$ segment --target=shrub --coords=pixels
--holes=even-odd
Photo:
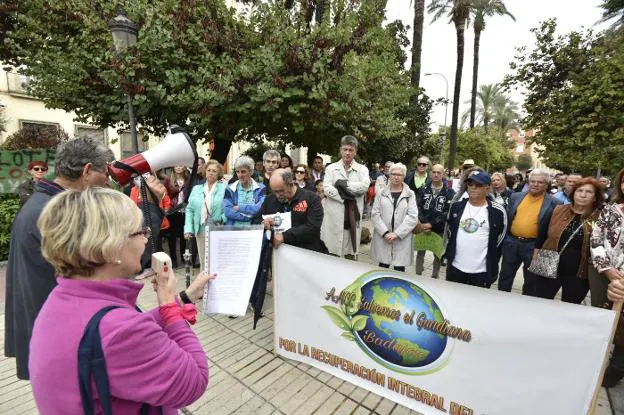
[[[9,246],[11,235],[11,228],[16,215],[19,209],[19,197],[14,194],[0,194],[0,261],[8,260]]]
[[[55,148],[60,144],[68,140],[69,136],[63,129],[55,125],[40,125],[27,124],[23,128],[8,136],[2,144],[1,148],[8,150],[38,149],[49,148]]]

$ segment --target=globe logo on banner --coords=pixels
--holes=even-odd
[[[385,367],[404,374],[420,375],[434,372],[442,368],[450,355],[454,338],[468,342],[472,339],[470,331],[455,327],[446,319],[440,306],[430,294],[413,282],[403,278],[401,274],[383,270],[370,272],[361,276],[352,284],[345,288],[337,296],[334,288],[327,294],[327,298],[341,307],[323,306],[335,324],[344,330],[342,337],[355,342],[370,357]]]
[[[358,344],[366,350],[383,360],[404,368],[420,368],[428,365],[438,360],[443,353],[447,345],[447,337],[437,333],[416,329],[413,325],[405,324],[402,318],[397,321],[361,308],[356,314],[369,317],[363,330],[357,332]],[[363,298],[369,299],[377,305],[393,309],[399,307],[403,310],[415,310],[415,315],[425,314],[428,319],[443,323],[444,319],[442,312],[431,296],[417,286],[406,280],[394,278],[380,278],[368,282],[361,288]],[[398,347],[386,347],[394,341]]]

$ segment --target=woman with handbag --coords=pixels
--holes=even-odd
[[[608,301],[623,301],[620,291],[624,286],[624,169],[620,169],[614,181],[613,192],[611,203],[605,206],[598,217],[591,236],[590,245],[593,263],[598,273],[589,276],[592,305],[610,308]],[[616,333],[615,346],[602,383],[603,387],[614,387],[624,376],[624,328],[622,315]]]
[[[590,246],[589,241],[593,226],[604,201],[604,194],[600,184],[594,177],[587,177],[577,182],[571,194],[572,204],[555,206],[549,225],[547,235],[540,233],[535,243],[536,250],[533,261],[529,270],[537,274],[536,296],[543,298],[553,299],[562,288],[562,301],[579,304],[583,301],[589,291],[588,270],[590,262]]]

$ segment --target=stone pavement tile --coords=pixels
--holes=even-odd
[[[281,359],[275,358],[258,368],[244,377],[241,377],[241,381],[246,384],[250,386],[254,384],[258,381],[264,378],[282,366],[283,363]]]
[[[348,396],[353,392],[356,387],[356,386],[350,383],[345,381],[338,389],[339,392],[344,394],[344,395]]]
[[[349,395],[349,397],[355,401],[360,403],[363,402],[366,397],[370,392],[367,390],[360,387],[356,387]]]
[[[197,413],[215,414],[218,413],[236,413],[237,408],[243,405],[257,395],[257,394],[250,390],[244,385],[238,382],[236,382],[226,390],[219,394],[208,392],[209,397],[208,401],[197,409]]]
[[[275,407],[256,394],[253,398],[248,401],[243,405],[237,408],[234,413],[238,415],[256,415],[256,414],[260,415],[271,414],[275,409]],[[220,413],[214,412],[215,415]]]
[[[332,389],[324,385],[322,385],[320,389],[308,396],[304,403],[293,411],[285,411],[285,413],[300,415],[305,415],[314,413],[333,393],[337,393]]]
[[[383,415],[387,415],[391,413],[397,405],[396,403],[390,400],[386,399],[382,399],[379,403],[376,408],[374,408],[376,414]]]
[[[275,391],[271,394],[265,395],[264,393],[266,389],[277,382],[283,377],[285,377],[289,375],[291,371],[299,371],[291,365],[283,361],[280,361],[280,365],[270,372],[267,373],[251,385],[251,389],[257,393],[261,393],[264,398],[268,400],[274,395]]]
[[[366,398],[361,402],[361,406],[363,406],[372,410],[374,410],[382,399],[382,397],[374,393],[370,392]]]
[[[611,407],[616,414],[624,414],[624,382],[620,382],[616,387],[608,389],[608,394],[610,398]]]
[[[349,414],[354,413],[358,404],[352,400],[346,399],[340,394],[344,400],[340,404],[337,408],[331,412],[327,411],[324,407],[318,409],[315,414],[322,415],[330,413],[338,415]]]
[[[250,363],[256,360],[262,356],[268,354],[264,349],[256,348],[245,354],[241,353],[232,355],[224,358],[219,359],[219,364],[230,369],[237,367],[237,365],[245,365]]]
[[[344,401],[348,399],[343,395],[338,392],[334,391],[328,398],[324,400],[322,404],[314,413],[319,415],[332,414],[336,411],[335,414],[341,414],[348,413],[350,412],[339,410],[341,411],[336,410]]]
[[[286,365],[290,367],[290,369],[275,380],[270,383],[266,388],[261,390],[260,394],[269,401],[275,404],[273,399],[279,395],[292,395],[294,393],[299,391],[303,385],[309,381],[310,377],[306,374],[292,365],[286,363]],[[300,387],[296,387],[299,383]]]
[[[247,376],[256,371],[264,365],[271,361],[277,360],[276,357],[271,354],[267,353],[259,358],[245,365],[239,365],[240,369],[231,368],[230,371],[233,375],[241,379]]]
[[[350,414],[355,415],[362,415],[375,414],[370,409],[362,406],[359,406]]]
[[[21,404],[10,409],[10,414],[17,415],[33,413],[38,413],[35,401],[31,396],[27,400],[20,399]]]
[[[334,389],[336,389],[337,390],[345,381],[337,377],[331,376],[331,379],[326,384]],[[319,378],[318,376],[317,379]]]
[[[290,414],[298,414],[300,413],[298,408],[303,404],[311,397],[315,395],[324,385],[308,375],[304,373],[305,378],[307,381],[305,383],[301,382],[297,384],[295,388],[289,388],[284,390],[279,394],[270,401],[277,407],[285,413]],[[300,383],[303,383],[301,387],[299,387]]]
[[[282,409],[286,402],[291,400],[302,391],[312,382],[313,378],[295,367],[292,371],[266,390],[262,392],[262,396],[270,396],[269,401],[278,408]]]
[[[391,414],[394,415],[409,415],[418,414],[417,412],[413,411],[406,407],[399,405],[397,405],[394,409]]]
[[[329,380],[333,378],[334,377],[330,374],[326,372],[320,372],[316,377],[318,380],[324,383],[328,382]]]

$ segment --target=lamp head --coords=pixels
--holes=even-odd
[[[110,20],[108,24],[109,29],[111,32],[116,51],[120,52],[124,51],[128,48],[135,45],[137,41],[138,31],[138,25],[123,14],[120,14]]]

